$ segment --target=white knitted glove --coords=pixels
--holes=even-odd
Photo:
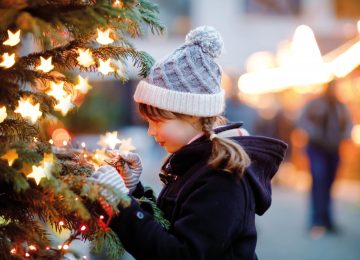
[[[112,192],[111,193],[111,187],[115,190],[121,191],[122,193],[127,194],[129,193],[129,189],[125,185],[124,181],[115,168],[109,165],[105,165],[100,167],[89,177],[89,179],[105,186],[100,188],[100,193],[103,198],[109,203],[113,205],[117,205],[121,199]],[[110,189],[106,189],[107,185]]]
[[[132,153],[130,152],[126,154],[118,150],[112,150],[106,152],[112,159],[109,163],[115,167],[122,177],[124,181],[127,188],[129,189],[130,193],[134,191],[136,187],[140,180],[139,179],[143,169],[140,157],[137,153]]]

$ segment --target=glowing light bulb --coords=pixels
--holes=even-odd
[[[8,161],[9,166],[12,166],[13,162],[18,158],[18,155],[15,149],[11,149],[7,151],[6,154],[1,157],[1,159],[4,159]]]
[[[64,82],[54,83],[56,82],[51,81],[50,84],[50,90],[46,92],[48,95],[53,97],[58,100],[60,100],[66,96],[67,96],[67,92],[64,89]]]
[[[99,144],[103,147],[105,148],[108,147],[111,149],[113,149],[115,148],[117,144],[121,143],[121,140],[117,138],[118,132],[116,131],[112,131],[114,132],[108,132],[104,135],[101,135],[100,137],[100,141],[97,143]]]
[[[8,39],[2,43],[4,44],[2,45],[15,46],[20,42],[20,30],[16,31],[18,32],[13,33],[9,30],[7,30],[8,35]]]
[[[95,62],[92,56],[90,49],[82,50],[84,49],[79,48],[78,51],[79,56],[77,58],[78,63],[83,66],[86,67],[88,67],[94,64],[95,64]]]
[[[8,68],[12,67],[15,63],[15,54],[13,54],[9,55],[8,53],[4,53],[2,56],[3,61],[0,63],[0,67]]]
[[[106,75],[110,73],[110,72],[114,72],[115,71],[114,68],[111,67],[111,60],[110,58],[105,61],[104,61],[101,59],[99,59],[100,66],[99,64],[98,70],[104,75]]]
[[[61,112],[64,117],[68,112],[70,110],[74,107],[74,105],[71,101],[72,97],[73,96],[69,95],[65,97],[63,97],[61,98],[56,106],[54,106],[54,109]]]
[[[2,107],[0,107],[0,123],[1,123],[5,120],[7,116],[6,107],[4,106]]]
[[[110,37],[110,29],[104,30],[106,31],[102,31],[99,29],[97,29],[98,35],[96,39],[97,42],[103,45],[107,45],[112,43],[115,41],[111,38]]]
[[[49,59],[45,59],[42,57],[40,57],[40,65],[36,67],[36,69],[42,71],[46,73],[54,69],[54,66],[52,64],[52,57],[47,58]]]
[[[37,103],[34,105],[31,103],[30,98],[22,98],[19,100],[19,104],[18,106],[14,112],[16,113],[20,113],[22,117],[26,118],[27,119],[33,124],[37,121],[37,119],[41,117],[42,113],[40,110],[40,105],[41,104]]]
[[[121,143],[120,150],[124,152],[126,155],[130,153],[128,152],[132,152],[131,151],[136,149],[136,147],[132,145],[132,139],[130,138],[126,139],[121,140]]]
[[[34,166],[33,164],[32,169],[32,174],[31,172],[28,176],[27,174],[27,178],[33,178],[35,181],[38,186],[40,182],[43,178],[47,177],[44,171],[44,168],[40,166]]]
[[[82,78],[79,74],[79,81],[77,85],[75,85],[75,89],[80,91],[80,92],[84,94],[88,93],[88,92],[91,88],[91,87],[88,82],[88,78]]]

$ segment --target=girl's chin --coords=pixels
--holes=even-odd
[[[173,149],[171,149],[171,146],[167,145],[165,144],[167,143],[159,143],[160,146],[165,150],[170,153],[173,153]]]
[[[174,153],[180,149],[181,148],[168,146],[166,145],[164,145],[162,146],[164,150],[165,150],[169,153]]]

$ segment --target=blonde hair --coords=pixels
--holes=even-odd
[[[224,138],[217,135],[212,140],[212,151],[208,163],[209,166],[213,168],[222,170],[230,174],[234,174],[235,178],[241,178],[243,175],[245,170],[250,164],[250,159],[243,147],[230,139]],[[195,116],[186,115],[165,110],[157,108],[153,106],[141,103],[139,103],[139,112],[144,119],[149,119],[153,121],[160,121],[168,119],[179,119],[187,121]],[[213,128],[219,125],[223,125],[229,121],[224,116],[214,116],[212,117],[199,117],[199,124],[205,136],[208,138],[215,133]]]

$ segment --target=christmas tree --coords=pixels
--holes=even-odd
[[[71,110],[76,108],[76,100],[86,95],[90,87],[87,78],[80,75],[81,72],[113,75],[122,80],[127,79],[120,68],[130,61],[139,69],[139,76],[145,77],[154,60],[146,53],[138,50],[128,41],[142,35],[149,27],[152,33],[161,33],[163,29],[157,18],[157,6],[145,0],[120,0],[114,1],[99,0],[0,0],[0,160],[0,259],[33,258],[58,259],[65,254],[71,242],[76,239],[87,239],[92,241],[94,251],[100,251],[105,247],[109,258],[118,258],[121,251],[121,244],[115,234],[101,225],[104,217],[99,213],[99,187],[88,182],[87,178],[94,170],[94,162],[99,163],[99,157],[87,152],[90,161],[81,150],[56,149],[44,128],[47,123],[60,113],[64,116]],[[44,224],[49,224],[58,231],[65,229],[71,230],[71,234],[65,243],[58,247],[50,243]],[[36,52],[23,53],[26,39],[32,39],[40,49]],[[128,203],[126,195],[118,194],[123,197],[122,203]]]

